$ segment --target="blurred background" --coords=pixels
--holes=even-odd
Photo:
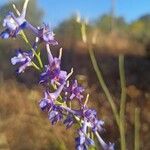
[[[30,0],[26,18],[34,25],[41,25],[48,22],[55,32],[59,45],[53,48],[53,53],[57,55],[60,47],[63,47],[63,52],[62,67],[67,70],[74,66],[74,74],[79,81],[87,90],[91,94],[89,104],[91,108],[95,107],[98,112],[100,118],[104,120],[106,131],[101,136],[108,141],[114,142],[118,150],[120,149],[119,142],[119,133],[109,104],[99,84],[91,63],[88,51],[88,47],[81,41],[80,25],[75,21],[78,13],[87,21],[88,25],[87,31],[88,33],[88,42],[91,43],[94,41],[94,49],[98,63],[102,70],[104,77],[117,105],[119,106],[120,90],[120,86],[118,64],[118,54],[125,54],[125,66],[127,86],[126,121],[127,131],[127,142],[128,150],[133,150],[134,142],[134,111],[137,106],[141,109],[140,119],[141,123],[140,135],[141,143],[141,150],[150,150],[150,60],[150,1],[146,0],[81,0]],[[43,95],[41,87],[38,85],[39,75],[37,72],[30,68],[24,74],[16,75],[15,68],[10,63],[10,58],[15,55],[16,48],[27,48],[22,40],[18,39],[0,40],[0,150],[70,150],[75,146],[74,141],[74,130],[68,130],[61,124],[54,126],[50,125],[46,115],[39,111],[38,102]],[[5,0],[0,0],[0,31],[2,31],[2,21],[8,11],[12,10],[12,2],[16,4],[17,8],[21,10],[23,4],[22,0],[11,1]],[[29,38],[33,41],[33,37],[27,33]],[[43,61],[47,61],[46,57],[43,57]],[[44,47],[41,45],[44,54]]]

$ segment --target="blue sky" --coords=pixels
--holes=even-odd
[[[64,19],[67,18],[76,12],[80,12],[80,14],[84,17],[88,18],[89,20],[93,20],[97,18],[99,16],[110,11],[111,5],[111,0],[37,0],[38,2],[38,6],[43,8],[44,12],[45,10],[45,15],[43,19],[44,22],[50,23],[55,26],[56,25]],[[143,14],[150,13],[150,0],[116,0],[116,4],[115,8],[116,8],[115,14],[118,16],[124,16],[125,20],[129,22],[130,22],[136,19]],[[0,5],[1,5],[7,2],[9,0],[0,0]]]

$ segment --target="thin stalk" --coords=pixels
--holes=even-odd
[[[86,28],[86,25],[84,21],[81,25],[81,29],[82,41],[85,43],[87,43]]]
[[[126,84],[125,77],[124,62],[124,57],[125,56],[121,55],[119,57],[119,73],[120,77],[121,91],[120,107],[120,126],[119,131],[120,129],[121,146],[121,150],[126,150],[126,146],[125,131],[125,111],[126,95],[126,86],[125,82]]]
[[[95,71],[98,78],[100,84],[110,104],[114,115],[115,117],[116,122],[119,127],[119,117],[116,106],[113,100],[108,88],[107,87],[105,82],[103,78],[103,76],[98,66],[93,50],[90,45],[89,48],[89,52],[93,67]],[[86,26],[85,22],[81,22],[81,32],[82,40],[86,45],[87,43],[87,37],[86,30]]]
[[[40,69],[33,61],[31,62],[33,67],[38,70],[40,70]]]
[[[117,125],[119,126],[120,124],[119,117],[116,106],[113,100],[109,90],[106,85],[105,81],[104,81],[102,73],[98,66],[94,53],[92,49],[93,48],[89,48],[89,52],[93,67],[95,71],[98,78],[100,84],[106,96],[106,97],[108,100],[110,104],[114,115],[116,120]]]
[[[43,68],[43,64],[41,60],[40,55],[35,52],[37,51],[35,51],[30,43],[27,38],[24,32],[22,30],[21,35],[24,41],[28,44],[31,49],[33,53],[36,57],[38,61],[41,68]]]
[[[134,146],[134,150],[140,150],[140,110],[141,109],[137,108],[135,110],[135,122],[134,120],[135,124],[135,137]]]

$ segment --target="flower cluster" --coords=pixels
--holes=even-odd
[[[0,35],[0,37],[4,39],[15,37],[19,35],[24,39],[26,43],[30,45],[31,49],[27,51],[18,50],[16,56],[11,59],[11,62],[13,65],[20,64],[17,73],[23,73],[27,67],[31,66],[34,67],[40,71],[39,83],[44,87],[44,96],[39,102],[39,106],[41,110],[47,112],[48,118],[53,125],[60,121],[67,127],[65,128],[71,128],[74,124],[78,125],[77,133],[77,137],[75,138],[76,146],[76,150],[87,150],[91,146],[95,146],[93,135],[97,138],[101,145],[104,150],[114,150],[114,145],[110,143],[106,144],[100,136],[100,134],[103,130],[104,122],[98,119],[96,111],[87,107],[88,96],[89,95],[85,96],[84,89],[83,87],[79,86],[77,80],[69,81],[70,76],[71,76],[73,72],[72,68],[70,73],[67,73],[67,71],[62,70],[61,65],[62,49],[60,49],[60,53],[58,57],[54,57],[51,52],[50,47],[59,43],[55,40],[53,31],[50,30],[49,26],[44,24],[42,27],[37,28],[30,24],[25,18],[27,6],[29,0],[25,0],[22,12],[21,13],[15,8],[16,12],[19,12],[17,17],[11,12],[4,18],[3,25],[5,27],[4,31]],[[45,45],[45,48],[47,52],[48,58],[48,64],[44,66],[41,60],[40,54],[37,50],[38,46],[42,41]],[[36,41],[32,44],[34,45],[30,44],[26,36],[23,31],[24,29],[31,30],[36,37]],[[76,109],[72,106],[74,101],[77,101],[78,106]],[[33,58],[38,60],[39,64],[36,64],[33,59]]]

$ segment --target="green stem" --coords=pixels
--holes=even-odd
[[[100,84],[110,104],[114,115],[116,120],[117,125],[119,126],[119,117],[116,106],[109,91],[109,89],[108,89],[104,80],[101,72],[98,66],[93,50],[90,45],[89,47],[89,52],[93,67],[95,71],[98,78]],[[87,43],[87,38],[86,29],[86,25],[85,23],[81,23],[81,31],[82,39],[84,43]]]
[[[116,106],[113,100],[109,90],[106,85],[105,80],[104,82],[103,76],[100,69],[99,69],[95,56],[93,51],[92,48],[89,48],[89,52],[93,67],[95,71],[98,78],[100,84],[108,100],[110,104],[114,115],[116,120],[117,125],[119,126],[119,121],[120,123],[119,118],[119,117]]]
[[[137,108],[135,110],[135,137],[134,146],[134,150],[140,150],[140,110],[141,109]]]
[[[125,81],[126,83],[125,79],[125,75],[124,64],[124,57],[125,56],[121,55],[119,57],[119,73],[120,77],[121,89],[121,93],[120,108],[120,126],[119,131],[120,129],[121,146],[121,150],[126,150],[126,146],[125,133],[125,111],[126,95],[126,88]]]
[[[36,57],[38,61],[41,68],[43,68],[43,64],[41,60],[40,53],[38,55],[36,52],[33,48],[29,41],[28,40],[24,32],[22,30],[21,35],[24,41],[28,44],[31,49],[33,53]]]
[[[31,62],[33,67],[38,70],[40,70],[40,69],[33,61]]]

